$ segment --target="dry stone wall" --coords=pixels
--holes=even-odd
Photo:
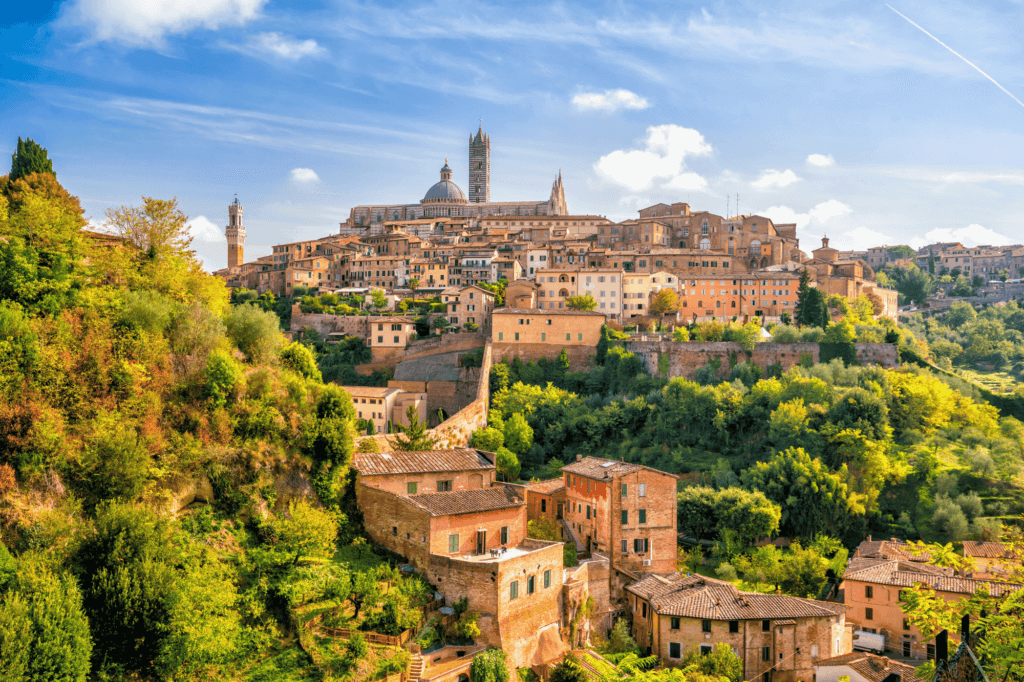
[[[749,361],[763,368],[773,365],[780,365],[785,372],[802,361],[816,363],[820,360],[820,348],[818,343],[757,343],[752,351],[746,351],[740,344],[732,342],[676,342],[659,340],[628,342],[628,349],[643,359],[649,372],[655,376],[692,378],[698,369],[717,359],[720,364],[722,374],[727,375],[732,364]],[[866,365],[877,365],[890,368],[899,366],[898,350],[895,344],[868,344],[855,344],[858,363]],[[661,356],[667,356],[667,362]]]

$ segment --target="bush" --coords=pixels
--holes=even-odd
[[[125,296],[122,308],[118,317],[120,323],[153,334],[162,334],[169,328],[173,316],[178,306],[174,301],[157,292],[145,290],[128,292]]]
[[[214,406],[221,407],[226,405],[229,398],[234,395],[236,386],[242,377],[242,372],[233,358],[228,353],[221,351],[215,351],[208,356],[206,370],[206,394]]]
[[[619,618],[615,622],[608,641],[608,653],[613,654],[620,654],[636,652],[639,650],[636,642],[631,635],[629,622],[625,619]]]
[[[305,377],[318,382],[322,381],[322,376],[320,371],[317,366],[315,358],[312,352],[305,346],[297,342],[292,342],[283,348],[280,355],[282,364],[289,369]]]
[[[489,649],[476,655],[473,660],[470,670],[470,676],[473,682],[509,682],[506,654],[498,649]]]
[[[270,361],[283,341],[279,328],[279,320],[276,314],[252,304],[234,306],[225,317],[227,334],[252,364],[262,364]]]

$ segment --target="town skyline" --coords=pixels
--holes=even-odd
[[[571,212],[634,219],[642,206],[680,201],[720,215],[737,212],[797,223],[799,239],[811,244],[827,234],[839,249],[949,241],[997,245],[1017,242],[1013,217],[1020,200],[1011,190],[1024,182],[1018,154],[1020,113],[1015,84],[1019,54],[1002,7],[984,6],[967,13],[915,4],[861,8],[827,7],[808,13],[781,3],[767,11],[746,6],[699,7],[528,5],[525,20],[491,4],[471,7],[408,3],[376,12],[365,6],[292,6],[255,0],[224,0],[196,10],[167,9],[140,14],[121,12],[119,3],[83,0],[17,9],[6,29],[4,131],[10,137],[28,134],[55,153],[65,184],[82,199],[88,218],[101,222],[106,208],[138,202],[140,195],[175,194],[193,221],[197,250],[211,271],[225,264],[226,206],[236,193],[248,207],[250,253],[262,256],[275,243],[326,235],[358,204],[409,201],[432,183],[446,156],[459,183],[466,183],[465,138],[480,122],[494,140],[491,196],[495,202],[545,196],[560,168]]]

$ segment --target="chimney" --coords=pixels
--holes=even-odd
[[[578,462],[582,460],[582,456],[581,454],[577,454],[576,457],[576,461]]]

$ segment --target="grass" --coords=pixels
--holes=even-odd
[[[1013,392],[1019,384],[1012,376],[1005,372],[999,371],[987,371],[975,369],[963,369],[958,368],[955,374],[970,382],[986,388],[994,393],[1009,394]]]

